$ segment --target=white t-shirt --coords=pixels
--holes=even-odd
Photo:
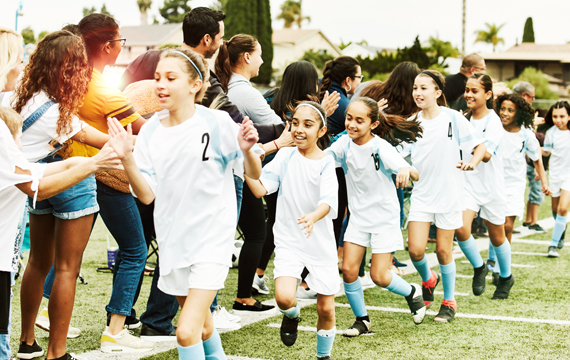
[[[279,191],[276,210],[276,219],[273,229],[275,239],[276,253],[281,248],[285,248],[295,253],[301,261],[314,265],[335,265],[338,261],[335,239],[332,222],[337,216],[338,198],[338,184],[335,171],[335,165],[332,156],[328,155],[318,161],[306,158],[295,148],[282,148],[272,161],[265,166],[260,179],[269,194]],[[311,236],[307,238],[297,221],[299,216],[311,213],[322,203],[330,205],[330,211],[325,217],[314,224]]]
[[[196,104],[196,111],[193,117],[178,125],[171,127],[164,127],[156,114],[141,128],[134,150],[134,156],[140,171],[155,195],[154,221],[160,253],[161,266],[160,275],[168,275],[172,269],[183,268],[202,262],[216,263],[230,266],[237,218],[237,210],[234,181],[230,164],[235,159],[243,156],[238,143],[238,128],[226,112],[206,108]]]
[[[441,107],[442,111],[436,118],[429,120],[424,119],[421,111],[418,115],[418,120],[423,128],[423,133],[416,143],[405,145],[400,155],[405,158],[410,152],[413,166],[418,170],[420,178],[414,185],[411,197],[411,210],[432,213],[446,213],[464,210],[464,179],[462,171],[456,167],[460,160],[460,150],[464,153],[471,153],[476,146],[485,141],[466,118],[458,112],[449,108]]]
[[[484,205],[496,201],[504,201],[505,197],[505,187],[502,155],[498,150],[505,132],[500,119],[492,109],[483,119],[471,119],[470,122],[483,139],[488,151],[493,157],[486,163],[481,161],[477,167],[472,171],[465,171],[465,188],[469,195],[476,201],[478,205]],[[468,152],[463,152],[463,161],[469,162],[473,157],[470,151]]]
[[[407,168],[411,166],[400,156],[395,148],[386,141],[376,136],[370,141],[363,145],[357,145],[348,135],[344,135],[324,151],[333,155],[337,167],[342,167],[346,176],[348,199],[348,204],[350,212],[350,223],[356,230],[369,233],[392,233],[400,230],[400,208],[395,185],[392,178],[392,174],[397,174],[401,168]]]
[[[570,178],[570,130],[563,131],[554,126],[553,126],[545,133],[544,150],[551,153],[551,156],[549,164],[549,178],[551,182],[559,182]]]
[[[505,194],[519,194],[522,190],[523,194],[526,186],[526,176],[527,166],[525,158],[526,153],[533,162],[539,160],[539,143],[532,131],[526,128],[522,128],[517,132],[505,132],[500,146],[499,151],[503,160],[504,170]]]
[[[15,185],[32,181],[32,189],[37,190],[38,182],[43,176],[46,164],[30,164],[18,149],[9,130],[4,122],[0,118],[0,230],[0,271],[11,272],[17,271],[18,267],[18,260],[23,238],[21,235],[17,240],[17,236],[21,228],[27,198],[26,194],[19,190]],[[15,174],[15,170],[16,166],[24,170],[30,170],[32,175],[19,175]]]
[[[75,116],[72,117],[70,133],[59,138],[57,134],[57,130],[59,117],[59,104],[54,104],[29,128],[22,134],[22,151],[28,161],[35,162],[44,158],[54,149],[50,144],[53,138],[61,144],[68,140],[81,130],[85,123]],[[32,97],[22,109],[20,113],[25,121],[33,112],[50,100],[45,92],[41,91]]]

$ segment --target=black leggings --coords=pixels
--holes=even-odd
[[[264,196],[267,207],[267,213],[266,234],[265,241],[258,266],[259,269],[265,270],[270,259],[274,251],[275,247],[274,240],[273,227],[275,223],[276,213],[277,195],[277,191],[274,194]]]
[[[238,224],[244,236],[244,243],[240,253],[238,271],[238,285],[237,298],[247,298],[251,297],[251,288],[255,273],[259,262],[266,236],[265,217],[265,212],[262,200],[255,197],[245,182],[244,182],[242,206]]]
[[[340,168],[336,168],[337,181],[339,186],[338,191],[338,214],[337,218],[333,220],[333,225],[335,237],[338,246],[343,224],[344,216],[348,205],[347,190],[345,175],[343,169],[339,167]]]

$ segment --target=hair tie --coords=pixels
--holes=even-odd
[[[174,49],[173,53],[176,53],[181,55],[184,57],[191,63],[198,73],[199,76],[202,82],[204,81],[203,76],[201,72],[194,62],[185,54],[179,51],[175,50]]]
[[[427,71],[422,71],[421,75],[422,74],[425,74],[431,77],[436,83],[440,89],[441,90],[443,91],[444,86],[443,85],[441,82],[441,80],[436,75],[431,72]]]
[[[299,107],[304,106],[308,106],[315,110],[319,115],[325,127],[326,125],[327,127],[327,123],[324,117],[323,116],[321,111],[314,106],[308,103],[302,103],[296,106],[298,107],[295,108],[295,112]]]

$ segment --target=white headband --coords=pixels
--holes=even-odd
[[[301,103],[295,108],[295,112],[299,107],[304,106],[308,106],[315,110],[319,115],[325,127],[327,124],[326,120],[323,116],[321,111],[320,111],[314,106],[308,103]]]

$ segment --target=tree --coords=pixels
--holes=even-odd
[[[106,15],[110,16],[112,17],[113,15],[107,11],[106,5],[103,2],[103,5],[102,5],[100,13]]]
[[[33,29],[29,26],[27,27],[21,31],[21,34],[23,38],[24,42],[25,45],[30,44],[34,44],[36,43],[35,36]]]
[[[527,81],[535,87],[535,97],[538,99],[548,99],[557,100],[559,95],[550,88],[548,78],[541,71],[536,69],[532,67],[526,67],[523,71],[518,78],[511,80],[508,84],[511,88],[520,81]]]
[[[437,65],[443,66],[447,58],[452,57],[457,57],[461,54],[459,50],[455,47],[448,41],[444,41],[440,39],[438,35],[435,37],[431,36],[428,41],[429,46],[427,50],[430,55],[437,60]]]
[[[341,40],[341,44],[338,45],[339,49],[342,50],[343,50],[352,44],[352,42],[344,43],[345,42]]]
[[[321,72],[326,62],[334,59],[334,56],[325,53],[314,51],[313,49],[309,49],[311,50],[306,51],[303,56],[300,60],[304,60],[310,62]]]
[[[43,31],[39,33],[38,36],[37,40],[38,42],[42,40],[45,36],[49,34],[49,32],[47,31]]]
[[[277,17],[278,20],[284,20],[284,28],[291,28],[293,24],[297,25],[299,29],[302,27],[302,22],[306,20],[310,22],[311,20],[309,16],[302,16],[302,0],[294,1],[296,0],[286,0],[281,7],[281,13]]]
[[[233,35],[240,34],[248,34],[254,36],[260,43],[262,50],[262,57],[264,62],[260,69],[260,74],[253,81],[259,83],[267,84],[271,81],[272,71],[273,50],[271,21],[269,0],[227,0],[225,7],[225,11],[227,15],[225,22],[225,37],[230,39]]]
[[[533,25],[533,21],[532,17],[528,17],[525,23],[522,41],[524,43],[534,43],[535,41]]]
[[[141,25],[147,25],[148,23],[148,14],[147,12],[150,8],[152,4],[152,0],[137,0],[137,4],[139,8],[139,10],[141,14]]]
[[[159,9],[160,15],[165,19],[166,23],[179,23],[183,22],[185,14],[191,10],[191,8],[188,4],[189,0],[165,0],[162,8]]]
[[[505,24],[500,25],[498,27],[494,24],[484,23],[487,28],[486,30],[476,30],[475,33],[477,37],[474,43],[481,42],[488,43],[493,45],[493,53],[497,45],[501,43],[504,44],[504,39],[498,36],[498,34],[501,29]]]
[[[96,13],[97,11],[95,7],[94,6],[90,8],[83,8],[83,17],[85,17],[93,13]]]

